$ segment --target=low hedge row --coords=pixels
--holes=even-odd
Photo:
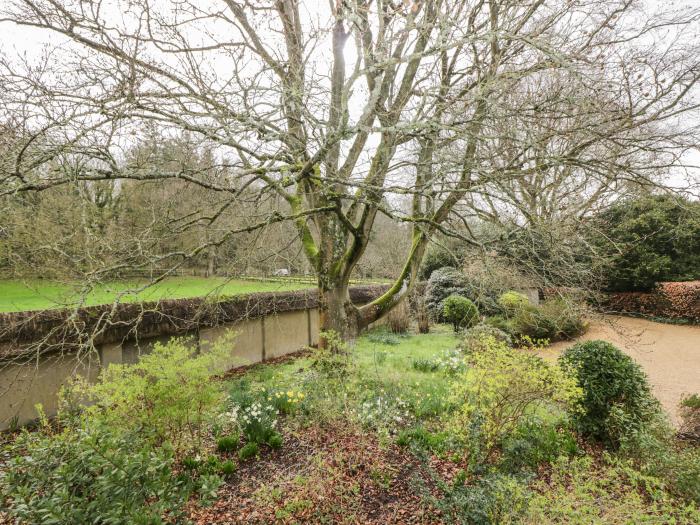
[[[666,282],[658,283],[653,291],[649,293],[637,292],[624,292],[608,294],[604,305],[607,310],[616,312],[641,314],[646,316],[688,320],[696,323],[700,322],[700,280],[684,282]]]

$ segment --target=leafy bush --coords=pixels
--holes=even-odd
[[[581,396],[581,389],[577,386],[575,378],[561,368],[550,365],[538,357],[509,347],[504,343],[491,338],[484,341],[484,349],[469,356],[470,366],[464,373],[464,377],[454,383],[452,389],[452,399],[459,407],[451,422],[456,431],[468,437],[469,433],[478,429],[487,457],[492,449],[542,407],[558,407],[572,410],[576,407]]]
[[[0,482],[0,497],[7,502],[7,509],[11,515],[29,523],[131,523],[140,524],[161,523],[160,516],[167,512],[175,518],[193,488],[187,476],[173,476],[174,457],[171,450],[142,441],[141,436],[127,433],[114,434],[109,428],[95,425],[84,428],[67,428],[57,434],[45,427],[36,432],[24,432],[6,450],[7,460]]]
[[[517,291],[509,291],[502,294],[498,299],[498,304],[508,313],[513,313],[530,305],[531,304],[527,296]]]
[[[504,331],[491,324],[481,323],[466,330],[458,347],[464,352],[472,352],[482,350],[485,342],[492,338],[499,342],[505,343],[508,346],[512,346],[512,339],[510,335]]]
[[[501,469],[513,473],[524,471],[535,471],[540,465],[550,463],[562,456],[571,457],[579,451],[575,438],[565,425],[555,424],[537,417],[528,419],[518,426],[514,432],[506,437],[502,444],[502,452]]]
[[[496,315],[502,312],[502,308],[497,302],[498,297],[509,289],[508,285],[517,284],[498,272],[494,275],[487,269],[472,266],[464,272],[459,271],[453,268],[440,268],[432,273],[425,289],[425,305],[432,318],[438,321],[442,320],[442,302],[451,295],[459,295],[472,300],[484,315]],[[521,281],[522,286],[529,286],[525,281]],[[512,275],[514,270],[510,269],[508,273]]]
[[[425,254],[422,261],[419,273],[419,277],[424,280],[429,279],[434,271],[444,267],[459,268],[459,260],[448,250],[442,246],[430,245]]]
[[[574,422],[581,433],[600,441],[614,448],[618,447],[626,433],[634,432],[650,422],[659,411],[658,403],[651,394],[645,373],[630,357],[608,342],[597,340],[579,343],[566,350],[560,359],[561,366],[575,375],[579,386],[583,389],[582,410],[573,414]]]
[[[691,501],[696,505],[700,506],[700,450],[696,447],[688,447],[675,450],[669,447],[660,457],[652,458],[649,466],[652,473],[663,477],[669,491],[676,496],[687,501]]]
[[[593,239],[611,255],[606,271],[608,289],[616,291],[647,291],[652,289],[655,283],[663,281],[686,281],[700,278],[700,203],[669,196],[650,196],[631,201],[623,201],[609,208],[596,219],[598,230],[606,233]]]
[[[45,420],[38,432],[25,432],[10,446],[6,472],[0,484],[14,514],[33,523],[160,523],[161,514],[174,515],[195,489],[202,500],[212,497],[220,483],[218,467],[174,476],[173,469],[179,462],[187,468],[187,453],[204,450],[203,442],[213,425],[222,397],[220,384],[210,379],[223,368],[227,351],[224,341],[209,353],[198,355],[181,340],[171,340],[167,345],[157,344],[152,352],[133,365],[109,365],[94,385],[78,379],[62,391],[57,419],[61,431],[54,431]]]
[[[452,486],[443,486],[444,493],[443,498],[434,503],[440,509],[449,522],[458,523],[466,525],[514,525],[522,523],[522,519],[528,508],[528,504],[531,494],[524,482],[516,477],[499,473],[493,473],[477,480],[474,484],[466,485],[459,483]]]
[[[491,327],[495,328],[508,335],[512,340],[516,339],[518,335],[513,324],[511,320],[501,315],[496,315],[494,316],[489,316],[484,319],[483,323]]]
[[[580,307],[562,299],[551,299],[543,302],[540,306],[529,305],[518,309],[507,323],[511,332],[520,337],[526,336],[532,339],[548,339],[552,341],[563,339],[570,339],[583,333],[586,327],[581,314]]]
[[[608,464],[596,466],[590,456],[572,459],[561,458],[555,463],[550,476],[546,479],[538,480],[534,485],[536,495],[531,499],[527,515],[522,523],[534,525],[555,523],[577,525],[612,523],[639,524],[665,524],[692,525],[700,522],[700,512],[696,506],[679,504],[665,490],[663,481],[651,476],[645,476],[624,465]]]
[[[476,325],[479,320],[479,311],[475,304],[470,300],[458,295],[451,295],[444,300],[443,307],[443,318],[452,324],[455,332],[463,328],[469,328]]]
[[[700,395],[695,394],[685,397],[680,404],[680,415],[682,420],[681,433],[684,437],[700,442]]]
[[[426,286],[425,295],[425,305],[432,318],[439,321],[442,320],[443,306],[444,299],[452,295],[459,295],[464,297],[468,297],[467,281],[464,275],[456,269],[447,267],[433,271]]]
[[[98,421],[116,432],[138,433],[155,443],[167,442],[172,445],[177,457],[201,445],[202,439],[220,406],[223,399],[223,393],[220,384],[211,378],[223,370],[227,351],[225,341],[207,353],[197,354],[195,349],[189,348],[184,339],[172,339],[166,344],[157,343],[151,353],[143,356],[136,364],[112,364],[103,370],[98,381],[92,385],[81,379],[61,394],[65,410],[75,410],[75,401],[88,402],[89,406],[85,411],[85,417],[92,421]]]

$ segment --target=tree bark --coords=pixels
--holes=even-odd
[[[319,285],[319,324],[321,332],[335,332],[345,340],[351,340],[356,338],[364,327],[361,318],[358,308],[353,304],[350,298],[347,284],[338,281],[335,286]],[[322,334],[320,341],[321,346],[325,346],[326,341]]]

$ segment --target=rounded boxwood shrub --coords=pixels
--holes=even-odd
[[[452,324],[455,331],[464,328],[470,328],[476,325],[479,321],[479,311],[475,304],[470,300],[464,297],[457,295],[451,295],[444,301],[442,314],[444,319],[448,322]]]
[[[573,420],[579,432],[614,448],[618,447],[624,435],[641,428],[658,413],[658,403],[652,396],[646,375],[638,364],[616,347],[606,341],[597,340],[579,343],[566,350],[560,359],[560,364],[574,374],[584,393],[582,401],[582,411],[573,414]],[[625,426],[618,425],[620,414],[624,416]]]
[[[459,345],[460,349],[466,352],[474,352],[484,348],[486,339],[492,338],[499,342],[505,343],[507,346],[512,347],[513,341],[510,335],[506,332],[495,326],[484,323],[480,323],[466,330],[462,339]]]
[[[512,313],[526,307],[530,306],[530,302],[527,296],[517,291],[509,291],[500,295],[498,299],[498,304],[508,313]]]

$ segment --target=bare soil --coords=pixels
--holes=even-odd
[[[457,470],[457,465],[434,458],[427,467],[406,450],[391,444],[380,444],[373,433],[363,432],[348,426],[329,425],[284,430],[285,442],[282,450],[272,451],[264,447],[260,459],[241,462],[238,471],[219,489],[217,501],[205,509],[193,503],[189,518],[198,525],[218,524],[327,523],[352,525],[367,524],[381,525],[398,524],[436,525],[443,522],[440,511],[422,497],[428,494],[439,495],[432,472],[449,481]]]
[[[589,329],[586,334],[575,341],[559,342],[542,351],[541,355],[548,359],[554,359],[575,342],[580,341],[599,339],[611,342],[636,360],[647,373],[655,394],[669,415],[674,425],[680,425],[678,406],[684,396],[694,393],[700,393],[700,326],[666,324],[637,318],[618,316],[603,316],[591,321]]]

